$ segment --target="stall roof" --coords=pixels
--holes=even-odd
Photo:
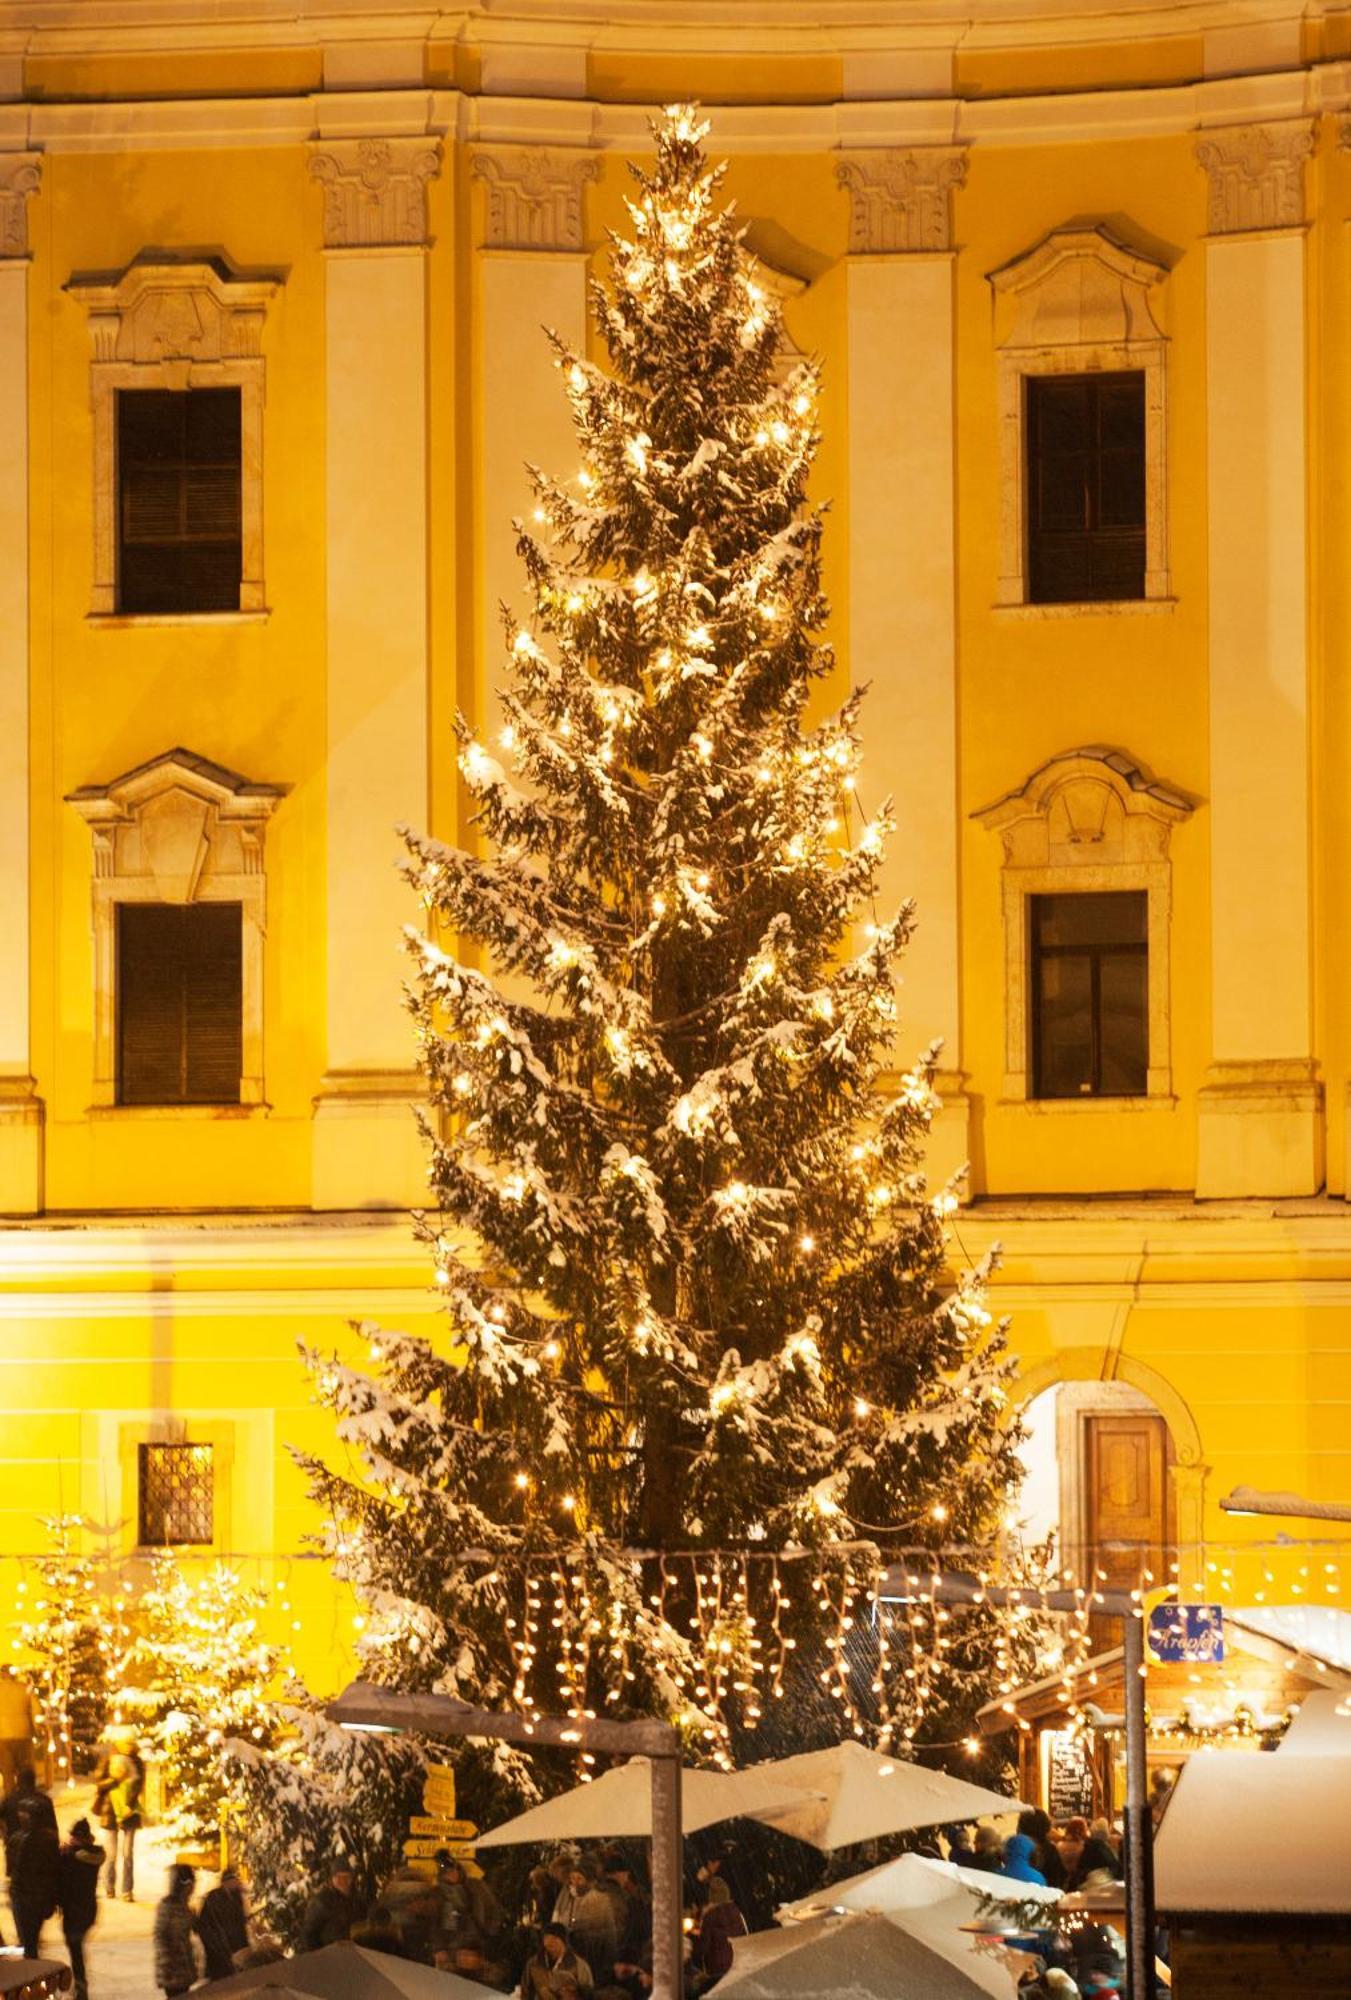
[[[1159,1910],[1174,1915],[1203,1913],[1351,1916],[1351,1791],[1341,1759],[1212,1751],[1189,1758],[1171,1796],[1155,1844],[1156,1893]]]
[[[1279,1746],[1280,1754],[1303,1756],[1351,1756],[1351,1699],[1343,1689],[1319,1688],[1314,1691],[1301,1706]]]

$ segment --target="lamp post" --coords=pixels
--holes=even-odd
[[[1093,1591],[1092,1604],[1103,1616],[1122,1618],[1126,1755],[1126,1798],[1124,1810],[1127,1992],[1151,2000],[1155,1978],[1155,1920],[1152,1833],[1147,1788],[1145,1675],[1143,1610],[1138,1599],[1123,1591]],[[983,1584],[965,1573],[930,1572],[922,1578],[924,1600],[947,1604],[988,1605],[996,1609],[1033,1608],[1072,1614],[1083,1610],[1083,1597],[1069,1591],[1043,1591]],[[881,1598],[911,1598],[915,1591],[903,1566],[885,1572],[876,1593]]]
[[[436,1739],[493,1738],[527,1747],[549,1745],[648,1757],[651,1765],[653,1922],[653,2000],[679,2000],[683,1990],[681,1770],[679,1733],[673,1726],[653,1720],[624,1721],[546,1716],[532,1718],[517,1712],[489,1712],[445,1695],[400,1693],[357,1681],[326,1708],[328,1717],[347,1729],[416,1734]]]

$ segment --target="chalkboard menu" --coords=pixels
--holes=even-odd
[[[1094,1815],[1094,1798],[1091,1762],[1083,1740],[1066,1731],[1046,1731],[1043,1736],[1047,1746],[1047,1809],[1053,1821],[1060,1825],[1076,1815],[1090,1820]]]

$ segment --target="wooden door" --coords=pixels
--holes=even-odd
[[[1084,1418],[1086,1555],[1093,1572],[1106,1572],[1096,1587],[1130,1590],[1140,1584],[1142,1568],[1149,1569],[1159,1587],[1169,1580],[1170,1551],[1173,1535],[1170,1513],[1170,1440],[1166,1424],[1160,1415],[1144,1411],[1109,1415],[1089,1415]],[[1119,1642],[1118,1621],[1094,1621],[1094,1639],[1110,1645]]]

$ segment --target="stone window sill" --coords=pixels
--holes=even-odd
[[[157,1121],[193,1121],[203,1123],[237,1120],[269,1116],[272,1108],[267,1102],[239,1103],[173,1105],[143,1105],[99,1104],[88,1107],[87,1115],[90,1119],[134,1122]]]
[[[1174,613],[1178,600],[1173,597],[1117,600],[1100,600],[1077,602],[1028,602],[1013,604],[997,604],[992,607],[993,615],[1000,620],[1037,621],[1098,616],[1113,617],[1158,616]]]
[[[1173,1111],[1179,1101],[1174,1094],[1161,1093],[1128,1097],[1088,1096],[1072,1098],[1058,1098],[1004,1097],[997,1101],[1000,1110],[1017,1109],[1041,1116],[1055,1116],[1122,1113],[1133,1115],[1156,1110]]]
[[[270,618],[270,608],[236,611],[151,613],[91,612],[86,614],[86,620],[91,626],[101,629],[131,629],[163,627],[230,627],[265,624]]]

